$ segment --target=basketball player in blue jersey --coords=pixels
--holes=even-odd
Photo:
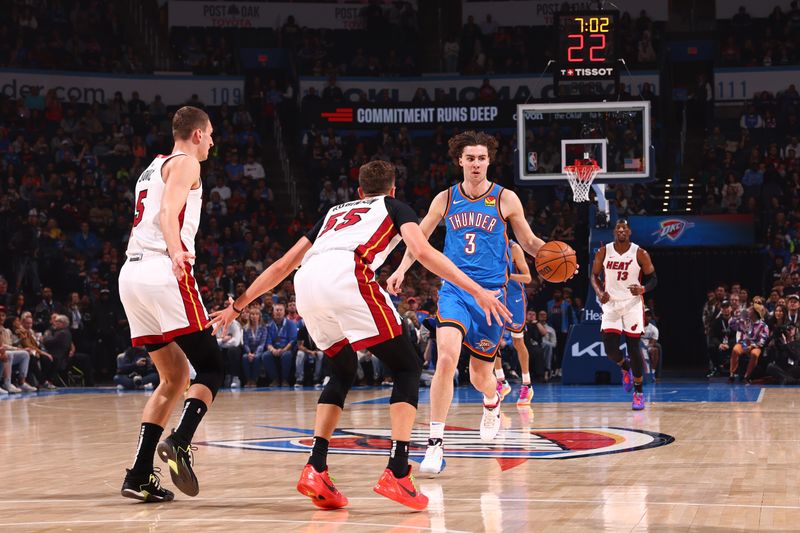
[[[506,328],[511,334],[513,345],[517,353],[522,373],[522,384],[516,406],[525,408],[530,405],[533,395],[529,366],[529,353],[524,341],[524,333],[526,326],[526,310],[527,304],[525,290],[525,284],[531,282],[531,274],[522,249],[517,242],[510,241],[508,252],[511,259],[510,264],[509,281],[506,287],[506,306],[512,314],[512,320],[510,324],[506,324]],[[502,361],[499,356],[495,361],[495,375],[497,379],[497,390],[503,400],[511,391],[511,387],[506,380],[502,366]]]
[[[517,194],[487,180],[487,170],[496,153],[498,144],[495,138],[483,132],[467,131],[449,139],[449,155],[463,170],[463,181],[437,194],[420,226],[428,238],[442,219],[446,223],[446,233],[444,254],[484,288],[496,291],[497,297],[503,299],[508,276],[508,226],[512,229],[522,249],[530,255],[535,255],[544,242],[534,235],[526,221],[522,204]],[[420,471],[429,474],[437,474],[442,470],[445,420],[453,397],[453,378],[463,344],[471,354],[469,372],[472,385],[483,394],[483,414],[480,430],[481,438],[486,441],[494,440],[500,426],[500,398],[496,390],[496,379],[493,373],[494,362],[505,324],[494,322],[489,325],[472,297],[445,280],[440,291],[437,335],[438,361],[431,387],[431,413],[429,443]],[[416,260],[408,249],[401,264],[387,281],[388,290],[395,295],[400,292],[405,273]]]

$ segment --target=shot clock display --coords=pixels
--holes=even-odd
[[[560,12],[555,17],[558,46],[557,64],[555,75],[556,81],[597,81],[618,79],[618,66],[615,52],[616,30],[618,15],[617,11],[598,11],[594,12]]]

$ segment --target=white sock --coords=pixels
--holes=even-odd
[[[523,384],[528,385],[532,384],[531,383],[530,373],[523,373],[522,376],[522,380]]]
[[[439,439],[443,439],[445,424],[444,422],[437,422],[431,421],[429,427],[429,438],[434,439],[438,438]]]
[[[484,396],[483,401],[483,405],[486,406],[496,406],[499,402],[499,397],[497,393],[495,393],[492,397],[488,397]]]
[[[500,369],[496,369],[494,372],[497,379],[501,381],[504,381],[505,379],[504,371],[501,367]]]

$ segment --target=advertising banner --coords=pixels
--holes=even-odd
[[[289,16],[293,16],[299,26],[313,28],[342,29],[360,29],[364,27],[361,11],[367,3],[360,4],[275,2],[231,2],[219,1],[213,2],[175,0],[168,3],[168,26],[187,27],[250,28],[280,28]]]
[[[401,104],[373,105],[318,103],[304,105],[302,111],[303,121],[306,125],[314,123],[321,127],[333,126],[354,129],[379,129],[385,125],[394,126],[407,126],[411,128],[429,128],[441,125],[475,124],[484,127],[513,127],[515,123],[516,106],[509,102],[492,105],[467,104],[463,105],[453,104],[446,105],[438,104]]]
[[[714,68],[714,96],[716,101],[735,100],[749,100],[757,93],[768,91],[774,95],[787,89],[790,84],[798,85],[797,81],[800,77],[800,67],[781,67],[775,66],[759,68]]]
[[[238,104],[244,101],[244,79],[239,77],[179,75],[108,75],[78,72],[22,70],[0,69],[0,93],[9,98],[18,99],[29,95],[34,87],[38,87],[42,97],[52,88],[65,102],[74,98],[76,102],[85,104],[102,103],[112,100],[115,92],[120,91],[127,101],[133,91],[137,91],[144,102],[149,103],[159,94],[166,105],[180,105],[188,100],[195,93],[205,105]]]
[[[572,0],[568,1],[558,0],[518,0],[501,2],[479,1],[462,3],[462,23],[466,23],[470,15],[479,26],[486,19],[486,15],[491,14],[494,22],[499,26],[547,26],[553,24],[553,15],[562,10],[564,5],[568,5],[571,11],[597,11],[599,2],[588,0]],[[606,2],[607,8],[618,10],[622,13],[627,11],[635,19],[644,8],[651,20],[660,21],[668,21],[668,0],[650,0],[646,2],[639,0],[616,0],[612,3]]]
[[[754,234],[754,224],[752,215],[707,215],[682,217],[664,216],[633,216],[628,218],[632,233],[631,240],[646,248],[671,247],[710,247],[751,246],[755,245]]]
[[[479,77],[457,76],[427,76],[406,78],[342,77],[337,79],[337,86],[342,89],[346,102],[359,102],[363,93],[370,102],[384,91],[390,102],[409,102],[413,99],[418,88],[423,90],[429,101],[434,101],[437,93],[445,95],[450,101],[467,102],[477,102],[484,79],[488,79],[497,93],[497,99],[502,101],[509,100],[523,102],[529,99],[550,98],[554,96],[554,86],[552,82],[552,75],[538,76],[495,76]],[[657,71],[636,71],[630,76],[623,74],[620,80],[632,96],[639,96],[645,83],[649,83],[657,94],[659,87],[659,76]],[[301,77],[300,82],[301,94],[305,94],[311,86],[320,94],[329,81],[326,77]],[[613,82],[598,82],[609,96],[614,93]]]

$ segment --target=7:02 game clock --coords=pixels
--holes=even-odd
[[[619,79],[619,69],[615,51],[618,11],[578,11],[576,12],[560,12],[555,16],[556,36],[558,44],[554,81],[606,81]]]

